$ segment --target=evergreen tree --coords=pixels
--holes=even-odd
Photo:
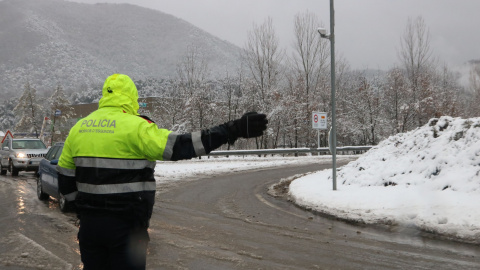
[[[1,106],[0,104],[0,130],[5,132],[6,130],[13,129],[15,125],[15,115],[13,111],[16,103],[17,105],[16,98],[12,98],[12,99],[5,100]]]
[[[40,134],[40,130],[42,115],[42,108],[36,94],[36,89],[30,86],[30,82],[27,82],[23,93],[21,97],[19,98],[18,103],[14,109],[14,113],[21,116],[15,127],[15,132],[24,132],[33,133],[37,138]]]
[[[58,85],[55,90],[51,96],[48,100],[49,104],[51,104],[49,113],[50,115],[50,119],[53,119],[52,132],[52,144],[54,141],[61,141],[65,139],[72,124],[67,121],[72,118],[74,114],[74,109],[70,106],[70,102],[66,96],[62,86]],[[60,131],[60,135],[55,135],[55,131]]]

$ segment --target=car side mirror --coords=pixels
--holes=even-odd
[[[53,159],[55,160],[51,160],[50,163],[50,164],[55,165],[59,164],[58,163],[58,159]]]

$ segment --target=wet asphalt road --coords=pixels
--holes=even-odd
[[[152,238],[150,264],[153,268],[178,269],[480,269],[480,250],[478,246],[461,244],[434,239],[432,235],[407,228],[391,227],[375,228],[348,224],[319,216],[298,208],[285,200],[275,198],[267,194],[268,187],[286,177],[320,169],[320,165],[275,168],[235,174],[185,183],[169,189],[159,196],[158,204],[155,209],[156,214],[152,221]],[[322,165],[325,169],[331,165]]]
[[[183,181],[158,186],[157,200],[151,222],[149,254],[147,259],[148,269],[480,269],[480,246],[459,243],[437,239],[432,235],[412,229],[397,227],[374,227],[349,224],[320,216],[296,207],[285,199],[273,197],[267,194],[268,188],[283,178],[324,168],[330,165],[288,166],[237,173],[188,181]],[[74,213],[63,214],[59,211],[57,202],[53,200],[45,202],[38,201],[35,192],[35,178],[33,174],[20,172],[20,177],[0,176],[0,269],[82,269],[76,238],[77,228],[75,224],[76,218]]]

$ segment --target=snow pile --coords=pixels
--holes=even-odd
[[[393,136],[379,144],[374,150],[368,152],[362,157],[339,172],[338,175],[346,185],[373,186],[393,186],[398,185],[406,187],[410,185],[423,186],[428,189],[435,190],[444,190],[449,189],[460,192],[480,194],[480,119],[472,119],[466,120],[457,118],[443,117],[439,119],[432,119],[428,125],[409,133]]]
[[[337,191],[332,190],[332,171],[328,170],[315,173],[293,181],[290,186],[290,196],[298,204],[316,211],[359,222],[368,223],[398,224],[412,226],[453,238],[469,242],[480,243],[480,213],[477,208],[480,204],[480,118],[463,119],[448,117],[430,120],[427,125],[410,132],[393,136],[382,142],[355,161],[351,162],[337,171]]]

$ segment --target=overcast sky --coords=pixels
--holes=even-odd
[[[400,47],[400,38],[406,27],[407,19],[422,16],[430,32],[431,46],[435,55],[453,69],[472,59],[480,59],[480,0],[336,0],[335,5],[335,16],[336,52],[344,56],[353,68],[374,68],[387,69],[399,63],[397,53]],[[261,25],[268,17],[272,18],[275,30],[284,49],[291,49],[293,41],[293,19],[298,12],[313,11],[328,30],[330,18],[330,0],[165,0],[69,0],[86,3],[128,3],[159,10],[185,20],[222,39],[226,40],[243,48],[246,42],[248,31],[252,30],[254,24]]]

